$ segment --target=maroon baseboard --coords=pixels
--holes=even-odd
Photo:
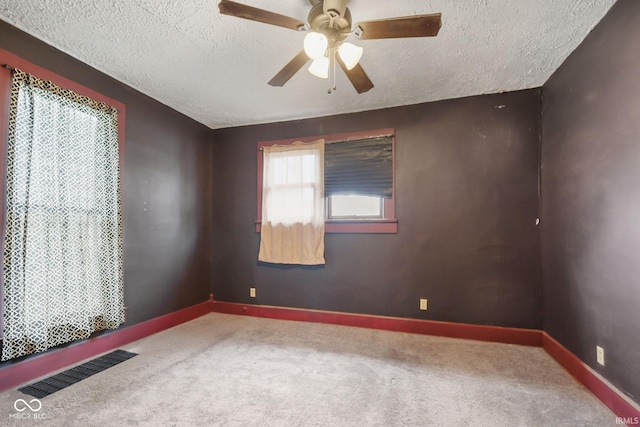
[[[572,353],[544,332],[537,330],[520,329],[494,326],[477,325],[415,319],[389,317],[270,306],[264,306],[245,304],[214,301],[212,306],[214,312],[287,320],[292,320],[323,323],[439,336],[542,347],[568,371],[577,381],[581,383],[617,415],[620,419],[638,423],[640,412],[614,389],[594,375],[585,364]]]
[[[629,419],[633,424],[640,420],[640,410],[634,405],[621,396],[619,392],[603,381],[572,353],[545,332],[534,330],[482,325],[464,324],[436,321],[335,312],[268,306],[253,305],[215,301],[211,299],[206,302],[106,334],[73,344],[67,347],[50,351],[4,367],[0,369],[0,391],[6,390],[100,354],[212,312],[224,313],[287,320],[305,321],[438,336],[541,347],[556,360],[576,379],[624,421]]]
[[[54,349],[4,367],[0,368],[0,392],[20,385],[42,376],[69,366],[91,357],[116,349],[121,346],[132,342],[212,312],[212,299],[208,301],[162,316],[108,333],[84,340],[59,349]]]
[[[506,343],[533,346],[542,346],[542,331],[494,326],[477,325],[427,320],[334,312],[270,306],[262,306],[213,301],[213,312],[249,315],[259,317],[333,324],[366,328],[422,334],[447,337]]]
[[[595,375],[588,366],[561,344],[545,332],[543,332],[543,346],[546,352],[550,355],[568,372],[579,382],[583,385],[617,415],[624,420],[631,420],[631,424],[640,424],[640,411],[630,403],[614,389]]]

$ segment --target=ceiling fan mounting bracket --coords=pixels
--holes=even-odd
[[[341,16],[338,11],[331,10],[326,14],[323,9],[323,1],[318,1],[311,9],[308,16],[308,23],[310,30],[322,33],[336,46],[344,40],[348,35],[351,28],[352,22],[350,10],[346,7],[344,14]]]

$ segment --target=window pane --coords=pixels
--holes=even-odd
[[[382,199],[378,197],[345,195],[339,196],[331,196],[329,218],[383,218],[382,205]]]
[[[117,111],[111,107],[17,70],[13,73],[7,144],[6,213],[4,252],[4,286],[5,296],[3,361],[33,353],[87,336],[97,330],[114,329],[124,321],[124,306],[122,268],[122,230],[121,226],[119,168],[120,161]]]

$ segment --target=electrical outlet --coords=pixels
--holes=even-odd
[[[605,365],[605,359],[604,350],[602,347],[598,346],[596,346],[597,359],[597,363],[603,366]]]
[[[428,300],[426,299],[420,299],[420,310],[426,311],[428,306]]]
[[[255,298],[256,296],[256,288],[252,287],[250,289],[250,296],[251,298]]]

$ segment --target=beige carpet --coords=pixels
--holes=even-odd
[[[43,399],[40,420],[12,418],[15,399],[33,399],[15,390],[0,394],[0,425],[111,426],[135,425],[152,426],[487,426],[615,426],[616,416],[573,379],[541,348],[479,342],[321,324],[274,320],[212,313],[190,322],[123,347],[140,355]]]

